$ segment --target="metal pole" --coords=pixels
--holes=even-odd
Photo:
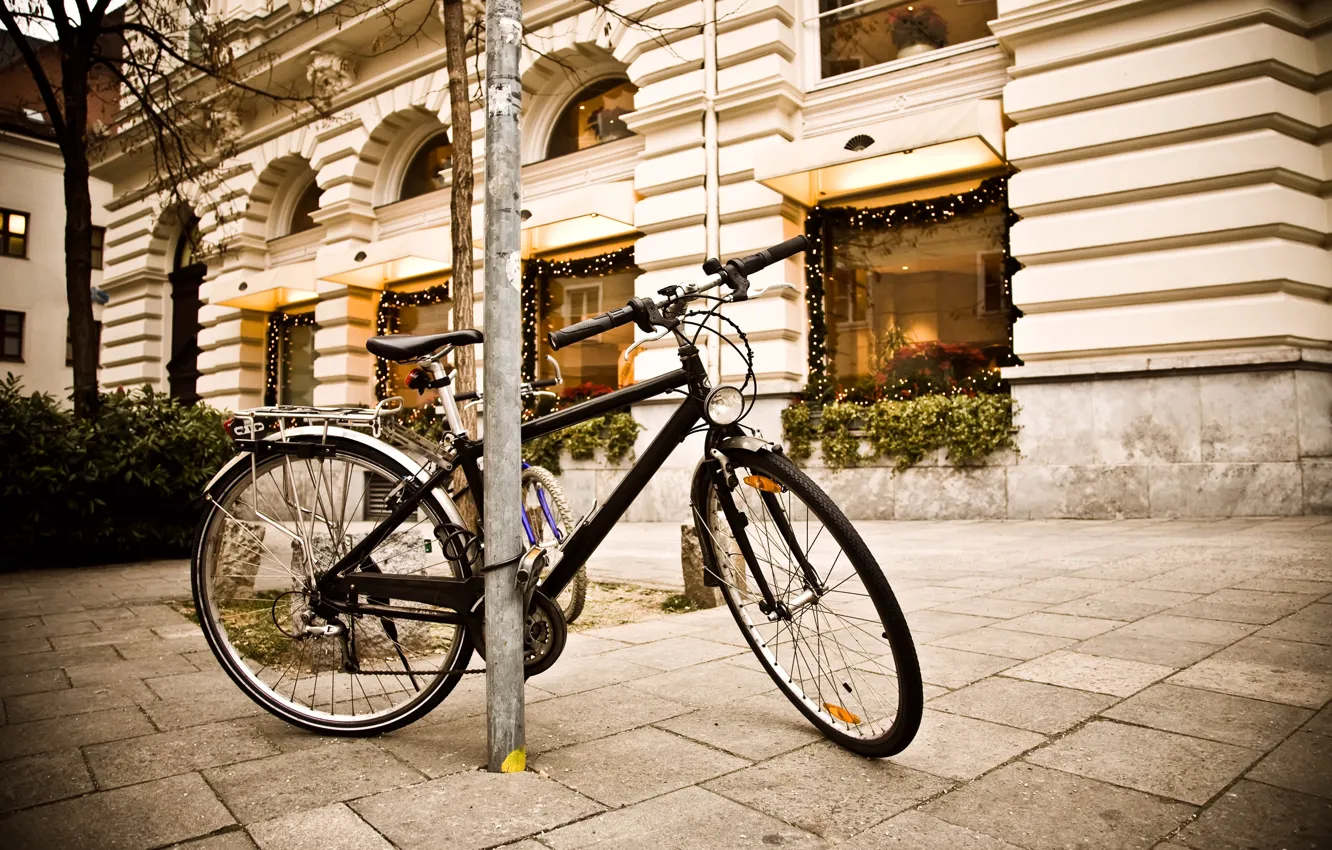
[[[719,152],[716,101],[718,93],[717,32],[716,0],[703,0],[704,32],[704,92],[705,100],[704,123],[705,173],[705,257],[720,258]],[[724,327],[719,314],[714,330],[718,337],[709,341],[716,350],[709,365],[714,370],[713,381],[720,383],[722,372],[722,334]]]
[[[493,772],[522,772],[525,768],[523,645],[524,620],[523,595],[517,585],[518,558],[522,555],[520,438],[521,404],[519,394],[521,353],[520,136],[519,121],[521,94],[519,65],[522,24],[522,0],[487,0],[486,19],[485,280],[484,324],[485,470],[484,506],[485,570],[484,584],[488,722],[488,769]]]

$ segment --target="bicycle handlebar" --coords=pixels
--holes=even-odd
[[[549,333],[548,339],[552,348],[556,350],[634,321],[634,308],[627,305],[622,307],[576,323],[567,327]]]
[[[548,339],[552,349],[559,349],[637,320],[642,303],[635,307],[635,302],[647,302],[647,307],[652,308],[651,299],[639,298],[624,307],[612,310],[549,333]],[[746,257],[729,261],[726,265],[743,276],[748,276],[774,263],[806,250],[810,246],[807,237],[800,235]],[[720,271],[718,275],[721,281],[728,282],[725,271]],[[695,290],[691,288],[685,291],[685,297],[694,294]],[[643,324],[645,330],[651,329],[649,325]]]

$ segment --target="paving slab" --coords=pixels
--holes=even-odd
[[[473,715],[429,725],[415,724],[376,738],[376,745],[430,778],[436,778],[485,767],[488,759],[487,740],[487,721],[485,715]]]
[[[838,846],[840,850],[1022,850],[1018,846],[962,826],[955,825],[915,810],[908,810],[861,834]]]
[[[0,676],[0,697],[13,697],[65,689],[70,687],[70,681],[64,671],[59,669],[48,669]]]
[[[1048,612],[1052,613],[1132,621],[1178,606],[1197,598],[1198,594],[1146,589],[1139,587],[1129,586],[1104,591],[1069,602],[1047,608]]]
[[[556,695],[567,695],[633,680],[645,678],[661,672],[656,668],[650,667],[624,659],[611,658],[612,653],[564,659],[547,671],[531,679],[534,685]]]
[[[1085,639],[1122,626],[1123,621],[1090,617],[1037,612],[997,623],[996,628],[1076,639]]]
[[[343,804],[333,805],[283,816],[251,825],[249,831],[255,842],[262,850],[393,850],[393,846],[368,824]]]
[[[0,785],[0,813],[13,811],[80,795],[94,790],[95,786],[81,755],[77,749],[63,749],[21,758],[3,764],[4,780]]]
[[[906,620],[913,635],[930,635],[937,638],[952,635],[1003,622],[995,618],[958,614],[930,609],[906,613]],[[923,642],[917,637],[918,642]]]
[[[1171,677],[1170,683],[1218,691],[1316,709],[1321,707],[1332,698],[1332,648],[1318,645],[1278,640],[1253,636],[1239,642]]]
[[[708,789],[835,842],[848,838],[952,786],[954,782],[886,760],[867,760],[823,741],[777,757],[705,784]]]
[[[1115,703],[1116,697],[1086,691],[1059,687],[1037,682],[997,676],[983,680],[929,701],[930,708],[976,718],[1049,735],[1065,731]]]
[[[1042,735],[969,717],[926,709],[916,737],[908,748],[891,759],[897,763],[943,777],[961,780],[969,780],[1045,742]]]
[[[1219,651],[1221,647],[1213,644],[1177,639],[1167,639],[1142,637],[1115,630],[1076,644],[1075,650],[1082,653],[1141,662],[1154,665],[1182,669]]]
[[[737,646],[699,639],[693,636],[678,636],[605,653],[598,657],[616,661],[626,661],[663,671],[667,671],[732,656],[748,650]],[[739,635],[738,626],[731,627]]]
[[[660,729],[648,727],[557,750],[534,758],[534,766],[559,782],[604,805],[615,807],[637,802],[707,780],[746,767],[750,762]]]
[[[525,725],[529,753],[539,754],[637,728],[691,711],[690,706],[620,685],[603,688],[541,702],[526,708]]]
[[[98,685],[4,698],[5,715],[9,723],[18,723],[88,713],[149,702],[154,698],[141,682],[134,681],[108,685]]]
[[[1182,687],[1167,682],[1152,686],[1103,712],[1106,717],[1163,730],[1265,751],[1276,746],[1313,714],[1301,708],[1211,691]]]
[[[1167,612],[1146,617],[1127,625],[1118,625],[1117,633],[1136,637],[1166,641],[1175,641],[1179,640],[1225,646],[1234,643],[1255,632],[1260,626],[1241,623],[1180,616],[1173,612]]]
[[[1047,606],[1046,602],[1013,599],[996,596],[986,597],[982,596],[959,600],[934,606],[934,610],[999,619],[1010,619],[1037,611]]]
[[[13,653],[9,651],[11,644],[0,643],[0,675],[7,676],[68,667],[88,663],[115,661],[120,658],[113,646],[107,645],[60,651],[41,651],[21,653]]]
[[[182,674],[197,674],[199,670],[179,654],[161,654],[135,658],[131,660],[119,660],[95,662],[69,666],[65,669],[74,687],[144,679]]]
[[[1151,848],[1197,810],[1185,804],[1164,801],[1151,795],[1021,761],[1001,768],[923,807],[926,814],[988,834],[1030,850],[1132,850],[1136,848]]]
[[[256,846],[246,832],[238,828],[231,831],[214,835],[204,838],[171,845],[167,850],[256,850]]]
[[[1332,805],[1325,799],[1256,782],[1241,780],[1183,830],[1176,840],[1194,850],[1323,850],[1332,845]]]
[[[756,850],[777,846],[808,850],[826,847],[825,842],[806,831],[700,788],[690,787],[621,809],[612,811],[542,834],[541,844],[555,850],[581,850],[586,847],[601,850]]]
[[[1332,799],[1332,738],[1309,732],[1297,732],[1285,741],[1245,775],[1250,779],[1315,796]]]
[[[1027,756],[1032,763],[1198,805],[1204,804],[1241,774],[1262,755],[1259,751],[1148,728],[1101,720],[1092,723]]]
[[[761,693],[776,692],[776,685],[766,673],[730,664],[723,660],[628,681],[627,687],[695,707],[708,707]]]
[[[951,689],[959,688],[1018,664],[1016,659],[929,645],[917,646],[917,651],[923,682]]]
[[[25,810],[0,821],[0,834],[4,834],[6,850],[52,850],[147,850],[209,834],[233,823],[233,818],[197,773],[179,776],[89,795]]]
[[[1297,611],[1318,600],[1319,595],[1277,593],[1249,590],[1222,589],[1177,607],[1172,613],[1184,616],[1260,625],[1270,624]]]
[[[655,726],[732,753],[746,759],[756,761],[784,753],[821,739],[821,735],[786,697],[778,693],[766,693],[698,710],[656,722]]]
[[[553,781],[530,772],[515,774],[493,774],[483,771],[470,771],[354,801],[351,808],[401,850],[428,848],[435,850],[479,850],[534,835],[601,811],[601,806]]]
[[[1122,697],[1126,697],[1175,672],[1174,668],[1114,658],[1110,658],[1067,651],[1058,651],[1005,670],[1006,676]]]
[[[1332,644],[1332,604],[1313,604],[1275,622],[1259,631],[1257,636],[1327,645]]]
[[[994,591],[991,595],[999,598],[1037,602],[1052,605],[1068,602],[1121,586],[1121,582],[1107,579],[1085,578],[1065,575],[1044,579],[1014,587]]]
[[[228,722],[85,747],[87,761],[100,788],[107,789],[267,756],[275,755],[277,751],[256,729],[244,723]]]
[[[204,775],[230,810],[245,823],[253,822],[364,796],[384,790],[422,782],[425,777],[369,742],[349,740],[310,750],[278,755],[205,771]]]
[[[1029,660],[1075,643],[1074,639],[998,628],[990,626],[930,641],[930,645],[1022,660]]]

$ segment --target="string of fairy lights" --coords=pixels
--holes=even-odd
[[[1010,255],[1009,230],[1018,219],[1008,206],[1008,176],[1001,175],[986,179],[972,191],[874,208],[834,207],[816,206],[808,210],[804,231],[811,244],[806,253],[806,304],[809,320],[807,361],[809,376],[808,394],[815,399],[829,395],[834,377],[827,347],[828,328],[825,307],[825,280],[832,266],[834,250],[832,232],[834,227],[847,227],[857,230],[885,230],[904,226],[927,227],[999,209],[1003,210],[1005,219],[1002,234],[1002,264],[1004,303],[1012,304],[1011,290],[1012,276],[1022,266]],[[1012,306],[1008,332],[1008,351],[1012,351],[1012,324],[1022,313]],[[1020,362],[1010,355],[1011,366]]]
[[[530,259],[524,262],[522,293],[522,377],[525,382],[535,379],[539,348],[537,337],[540,315],[548,309],[550,293],[547,281],[552,278],[582,278],[603,277],[635,269],[634,248],[630,246],[589,257],[565,260]]]
[[[287,373],[291,365],[290,344],[291,329],[295,327],[316,325],[314,312],[290,313],[278,311],[269,315],[266,331],[266,351],[264,404],[270,406],[278,403],[279,387],[282,375]]]
[[[401,308],[434,305],[450,300],[450,288],[447,284],[412,292],[404,292],[389,290],[383,293],[378,307],[376,319],[376,335],[383,336],[398,332]],[[394,370],[388,361],[382,358],[375,358],[375,387],[376,397],[381,400],[395,395]]]

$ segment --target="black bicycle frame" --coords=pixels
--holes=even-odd
[[[521,427],[523,443],[686,386],[684,400],[603,504],[596,508],[563,542],[560,561],[538,586],[551,600],[561,593],[670,455],[703,418],[703,397],[708,387],[706,371],[694,346],[687,343],[680,345],[681,368],[533,420]],[[458,623],[458,612],[470,612],[481,597],[479,580],[419,576],[406,583],[399,577],[361,569],[377,546],[415,511],[425,496],[448,483],[453,468],[439,468],[423,483],[413,483],[387,517],[379,523],[318,581],[320,594],[333,609],[368,614],[388,614],[385,599],[416,601],[453,610],[430,613],[416,609],[413,618]],[[483,442],[463,438],[455,442],[458,454],[454,466],[463,468],[479,512],[483,503],[483,478],[476,462],[482,453]],[[378,604],[357,604],[361,595]]]

